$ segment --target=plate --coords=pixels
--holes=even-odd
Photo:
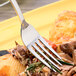
[[[60,0],[60,1],[50,4],[47,5],[36,9],[23,14],[24,16],[24,17],[29,24],[33,25],[40,34],[42,36],[47,38],[48,40],[49,38],[49,34],[50,26],[54,26],[52,24],[55,20],[57,18],[58,14],[65,10],[67,10],[76,11],[76,0]],[[16,46],[15,43],[16,40],[19,44],[23,45],[20,35],[20,30],[21,24],[19,20],[18,16],[11,18],[7,20],[0,22],[0,50],[2,50],[7,49],[5,50],[10,49]]]

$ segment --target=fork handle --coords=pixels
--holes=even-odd
[[[25,24],[25,22],[27,27],[28,25],[28,24],[25,20],[21,11],[17,2],[15,1],[17,0],[9,0],[14,8],[16,12],[20,19],[21,23],[21,24]]]

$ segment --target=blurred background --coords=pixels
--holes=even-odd
[[[59,1],[57,0],[17,0],[18,3],[22,11],[22,13],[26,12],[31,10],[42,6],[45,5],[52,3],[56,1]],[[9,2],[8,4],[1,7],[0,8],[0,21],[1,21],[11,18],[11,17],[16,16],[15,12],[13,8]],[[0,0],[0,4],[1,4],[7,1],[8,0]]]

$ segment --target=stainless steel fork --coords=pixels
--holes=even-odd
[[[33,26],[27,23],[24,18],[22,13],[17,3],[16,0],[10,0],[11,4],[13,5],[14,8],[14,7],[21,21],[21,37],[22,37],[22,40],[25,45],[34,56],[36,57],[43,63],[48,67],[54,71],[56,70],[52,69],[52,67],[48,64],[48,62],[45,61],[42,57],[40,57],[40,55],[38,53],[36,53],[36,51],[39,52],[44,57],[44,56],[47,61],[49,61],[52,65],[54,65],[55,67],[59,69],[59,67],[41,51],[41,49],[51,57],[56,63],[58,63],[59,65],[63,65],[60,62],[56,60],[56,58],[55,58],[47,51],[47,49],[44,48],[42,45],[43,44],[44,46],[46,46],[51,52],[54,53],[55,56],[57,56],[58,58],[61,59],[61,57],[52,49],[52,47],[48,45],[48,43],[40,35],[35,29]],[[38,49],[41,48],[41,49]],[[40,42],[42,42],[40,43]],[[36,45],[36,44],[38,44]],[[35,48],[33,49],[33,48]],[[34,50],[34,49],[36,49]],[[37,50],[35,51],[35,50]],[[41,44],[42,43],[42,44]],[[38,46],[37,46],[38,45]]]

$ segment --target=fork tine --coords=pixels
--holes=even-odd
[[[50,45],[48,45],[48,44],[40,35],[39,39],[48,49],[49,47],[50,52],[51,50],[53,54],[54,53],[58,58],[62,60],[60,56],[54,51]]]
[[[41,46],[39,47],[43,49],[42,50],[46,52],[52,59],[60,65],[62,66],[62,64],[53,57],[46,49],[42,46],[38,40],[35,42],[39,45],[37,46]]]
[[[33,46],[42,56],[43,56],[52,64],[59,69],[60,69],[57,65],[46,56],[34,43]]]
[[[32,48],[32,46],[28,46],[29,51],[37,58],[44,64],[55,72],[57,72],[52,68],[51,67],[45,60],[43,60]]]

